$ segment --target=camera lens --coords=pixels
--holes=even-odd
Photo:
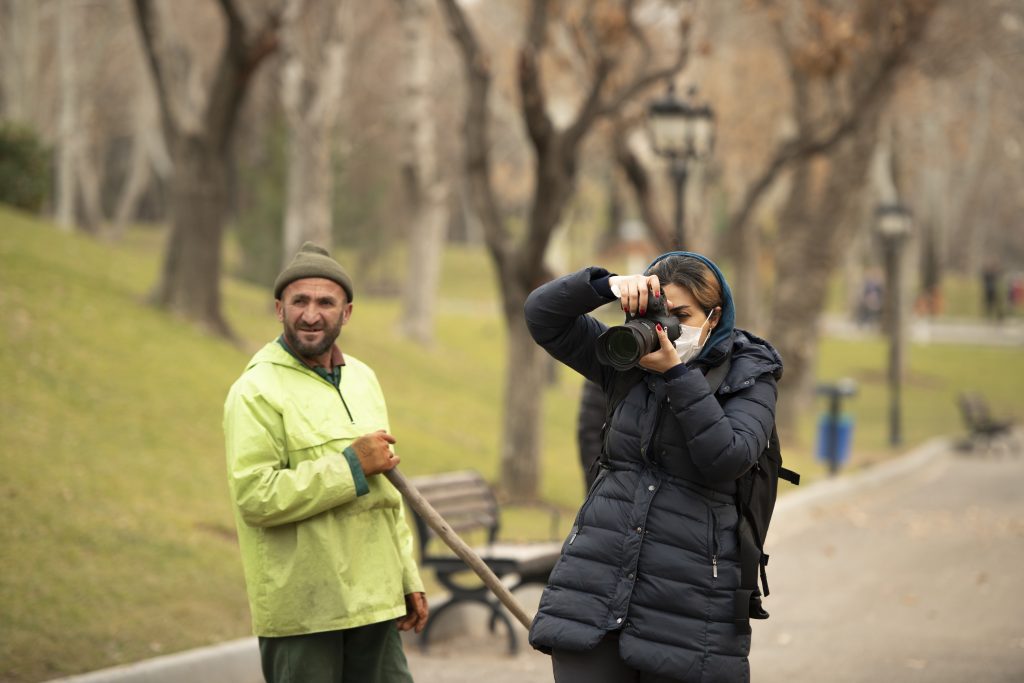
[[[606,342],[606,349],[612,366],[632,366],[640,357],[640,341],[632,328],[623,327],[611,331]]]
[[[621,370],[627,369],[634,366],[642,355],[643,348],[642,339],[634,327],[625,325],[611,328],[604,333],[598,341],[598,355],[601,362]]]

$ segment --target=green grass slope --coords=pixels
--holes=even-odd
[[[279,332],[266,290],[227,281],[225,312],[248,347],[242,350],[142,304],[159,266],[153,235],[134,236],[118,247],[55,231],[50,224],[0,207],[0,378],[0,444],[4,476],[0,481],[0,653],[0,680],[28,681],[113,665],[249,634],[249,617],[225,481],[221,428],[222,400],[253,350]],[[496,474],[504,333],[492,302],[493,283],[481,254],[453,250],[446,260],[445,287],[453,292],[452,303],[444,305],[437,348],[426,351],[401,338],[396,328],[397,302],[358,296],[353,320],[342,335],[344,349],[375,367],[386,393],[405,473],[410,475],[474,466],[493,479]],[[582,492],[572,439],[578,383],[570,379],[555,387],[546,416],[545,495],[569,507],[579,502]],[[530,514],[511,514],[508,531],[520,537],[548,533]]]

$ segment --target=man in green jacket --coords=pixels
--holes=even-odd
[[[394,683],[411,681],[398,630],[422,631],[429,610],[414,558],[412,535],[404,516],[401,495],[381,474],[397,466],[384,398],[373,370],[351,356],[343,356],[334,341],[352,314],[353,287],[350,278],[325,250],[307,242],[275,281],[275,308],[284,333],[257,352],[230,390],[225,405],[224,422],[229,488],[232,497],[254,630],[259,639],[263,671],[268,683],[336,681]]]

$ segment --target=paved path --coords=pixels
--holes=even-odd
[[[1024,679],[1024,437],[1019,436],[1015,455],[957,456],[942,441],[856,475],[819,483],[780,499],[769,538],[771,595],[765,603],[773,618],[754,625],[751,678],[758,683],[850,682],[1021,683]],[[472,635],[437,642],[429,654],[422,654],[411,642],[406,649],[416,683],[551,683],[550,659],[530,649],[520,626],[520,655],[508,657],[504,635],[487,635],[482,609],[462,622],[479,624]],[[255,640],[250,638],[68,679],[77,683],[254,683],[261,678]],[[519,593],[528,609],[536,605],[540,591]]]
[[[1024,681],[1024,610],[1021,603],[1024,559],[1024,456],[974,457],[944,454],[913,474],[884,483],[838,501],[789,510],[771,542],[771,618],[756,630],[751,662],[757,683],[801,681],[927,681],[931,683]]]
[[[912,341],[923,344],[946,343],[1017,347],[1024,346],[1024,321],[1018,318],[1006,319],[1001,324],[982,319],[942,319],[934,320],[923,317],[914,317],[908,324],[909,337]],[[860,327],[848,317],[832,314],[823,317],[824,331],[831,336],[849,339],[877,337],[883,334],[877,327]]]
[[[823,485],[812,495],[797,495],[793,505],[780,505],[769,540],[771,597],[765,602],[773,618],[755,625],[751,678],[759,683],[913,681],[936,683],[971,681],[1019,683],[1024,676],[1024,456],[986,457],[957,456],[943,448],[922,459],[907,462],[904,474],[883,478],[866,477],[850,487],[840,480]],[[418,683],[547,683],[552,680],[549,659],[530,650],[512,658],[503,653],[503,638],[471,637],[462,650],[447,642],[426,657],[410,649],[410,662]]]

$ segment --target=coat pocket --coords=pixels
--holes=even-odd
[[[346,446],[361,435],[354,429],[346,429],[341,425],[329,425],[321,428],[307,428],[306,430],[286,432],[288,467],[292,468],[302,462],[315,459],[329,455],[340,455]]]

